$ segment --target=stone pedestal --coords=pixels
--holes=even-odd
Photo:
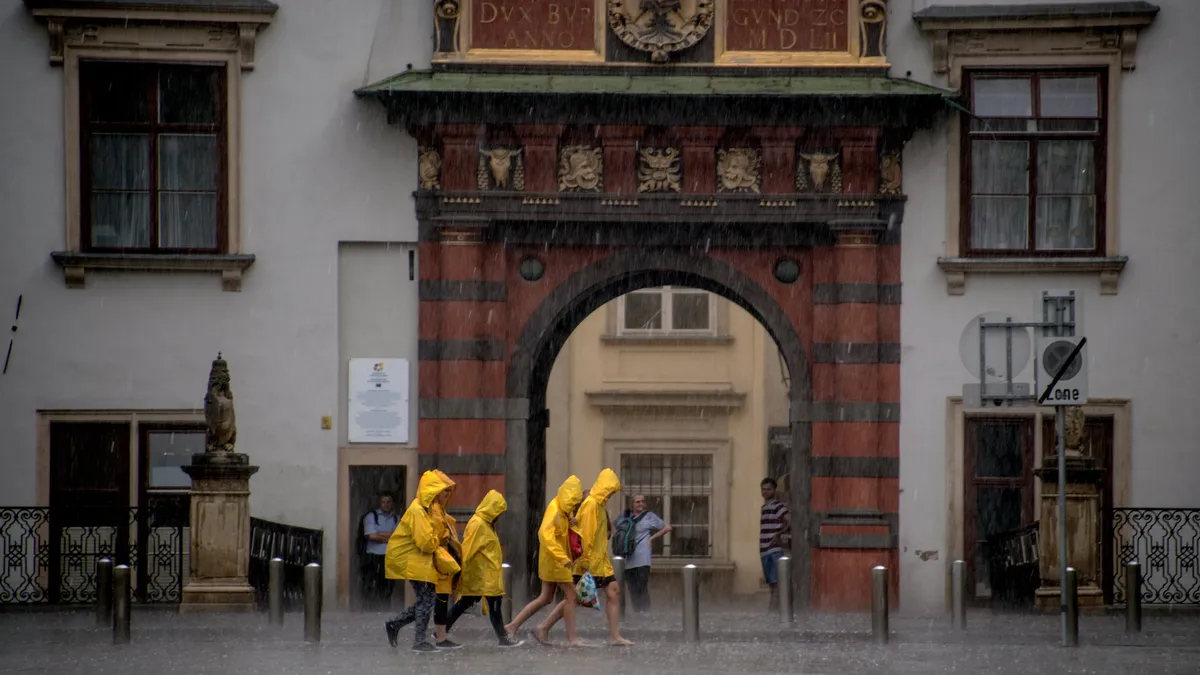
[[[1067,533],[1067,564],[1077,571],[1079,607],[1081,611],[1103,608],[1100,514],[1099,484],[1104,474],[1089,457],[1073,456],[1069,450],[1066,463]],[[1057,613],[1061,604],[1061,575],[1058,524],[1058,455],[1045,457],[1043,466],[1034,472],[1042,480],[1039,526],[1039,563],[1041,584],[1036,593],[1036,607],[1040,610]]]
[[[192,478],[190,513],[190,578],[182,593],[181,611],[219,610],[224,611],[253,611],[255,607],[254,592],[248,581],[250,533],[249,480],[259,467],[249,465],[248,455],[229,452],[208,452],[193,456],[192,464],[181,468]]]

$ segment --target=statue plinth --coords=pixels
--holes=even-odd
[[[1105,475],[1092,459],[1068,452],[1066,459],[1067,558],[1069,567],[1076,569],[1078,586],[1077,594],[1080,610],[1103,608],[1104,599],[1101,585],[1100,504],[1099,484]],[[1039,528],[1039,568],[1041,583],[1035,595],[1037,609],[1049,612],[1058,612],[1061,604],[1061,572],[1059,551],[1058,470],[1058,454],[1045,457],[1042,467],[1034,471],[1041,480],[1041,490]]]
[[[249,465],[248,455],[229,452],[208,452],[193,455],[191,464],[181,468],[192,478],[190,510],[190,578],[182,593],[181,611],[219,610],[224,611],[253,611],[255,607],[254,589],[248,584],[250,532],[249,479],[260,467]]]

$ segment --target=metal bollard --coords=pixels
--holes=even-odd
[[[113,644],[128,644],[130,640],[131,619],[130,614],[131,592],[131,582],[130,569],[128,565],[117,565],[113,570],[112,576],[113,584]]]
[[[1066,571],[1066,585],[1062,599],[1065,606],[1065,629],[1064,638],[1066,647],[1077,647],[1079,643],[1078,620],[1077,573],[1074,568],[1068,567]]]
[[[283,593],[284,573],[284,561],[277,557],[271,559],[269,565],[268,593],[269,619],[270,625],[282,626],[284,622]]]
[[[615,578],[618,585],[619,597],[619,618],[623,621],[626,616],[626,599],[625,576],[625,558],[620,556],[616,556],[611,559]]]
[[[97,600],[96,607],[96,625],[101,627],[109,625],[112,620],[112,581],[113,561],[108,558],[102,558],[97,562],[96,571]]]
[[[511,565],[507,563],[502,563],[502,581],[504,589],[504,594],[501,603],[501,614],[505,626],[509,625],[512,621],[513,593],[512,588],[512,578],[513,574]]]
[[[1125,574],[1126,604],[1126,634],[1140,633],[1142,628],[1141,583],[1140,564],[1135,561],[1126,564]]]
[[[957,630],[965,630],[966,626],[967,585],[966,564],[964,560],[955,560],[952,565],[952,618],[953,628]]]
[[[883,566],[875,566],[872,571],[872,631],[874,641],[878,644],[887,644],[889,639],[888,612],[888,569]]]
[[[698,571],[695,563],[684,566],[682,574],[683,584],[683,619],[684,641],[689,642],[699,642],[699,584]]]
[[[793,598],[793,592],[791,574],[791,557],[782,555],[777,562],[777,584],[779,596],[779,609],[781,622],[787,624],[794,623]]]
[[[306,565],[304,573],[304,607],[305,611],[304,626],[304,641],[319,643],[321,638],[322,584],[322,569],[318,563],[313,562]]]

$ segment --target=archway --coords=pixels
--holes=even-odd
[[[746,311],[764,327],[776,343],[789,372],[789,425],[791,429],[791,450],[789,454],[793,533],[807,533],[812,529],[809,487],[811,456],[811,430],[807,410],[812,398],[812,386],[804,343],[795,323],[773,295],[736,267],[716,257],[679,249],[619,250],[580,269],[556,286],[527,318],[509,356],[506,381],[508,399],[528,402],[526,419],[511,418],[506,421],[506,491],[510,503],[524,503],[526,517],[509,520],[505,538],[510,549],[526,552],[520,571],[531,591],[536,582],[530,572],[536,568],[536,529],[548,496],[545,491],[547,382],[557,354],[576,327],[596,309],[626,293],[654,286],[683,286],[704,290],[731,301]],[[798,602],[808,605],[811,573],[811,546],[808,536],[794,536],[792,550],[795,587]]]

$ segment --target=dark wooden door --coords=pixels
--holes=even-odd
[[[406,495],[406,467],[395,465],[357,465],[349,468],[350,517],[353,519],[348,530],[351,562],[349,570],[350,584],[350,604],[353,611],[365,609],[362,569],[363,562],[359,556],[356,538],[358,534],[360,519],[377,508],[379,493],[386,493],[392,495],[397,515],[401,517],[408,506]],[[404,586],[398,585],[398,593],[393,593],[393,598],[403,599]]]
[[[964,534],[969,592],[978,600],[991,598],[991,588],[986,542],[989,537],[1018,529],[1037,520],[1033,485],[1034,453],[1034,427],[1032,418],[983,417],[966,419],[964,456]]]
[[[64,423],[50,424],[50,512],[51,546],[49,586],[51,600],[57,602],[88,602],[94,594],[94,573],[96,562],[107,555],[117,564],[133,564],[129,558],[130,526],[130,426],[126,423]]]
[[[1101,584],[1106,604],[1114,603],[1113,588],[1113,576],[1115,571],[1113,525],[1113,417],[1085,417],[1084,435],[1081,452],[1084,456],[1092,458],[1103,471],[1103,476],[1098,487],[1100,498],[1099,544],[1101,556]],[[1043,457],[1057,454],[1057,435],[1055,417],[1046,415],[1043,419]]]

